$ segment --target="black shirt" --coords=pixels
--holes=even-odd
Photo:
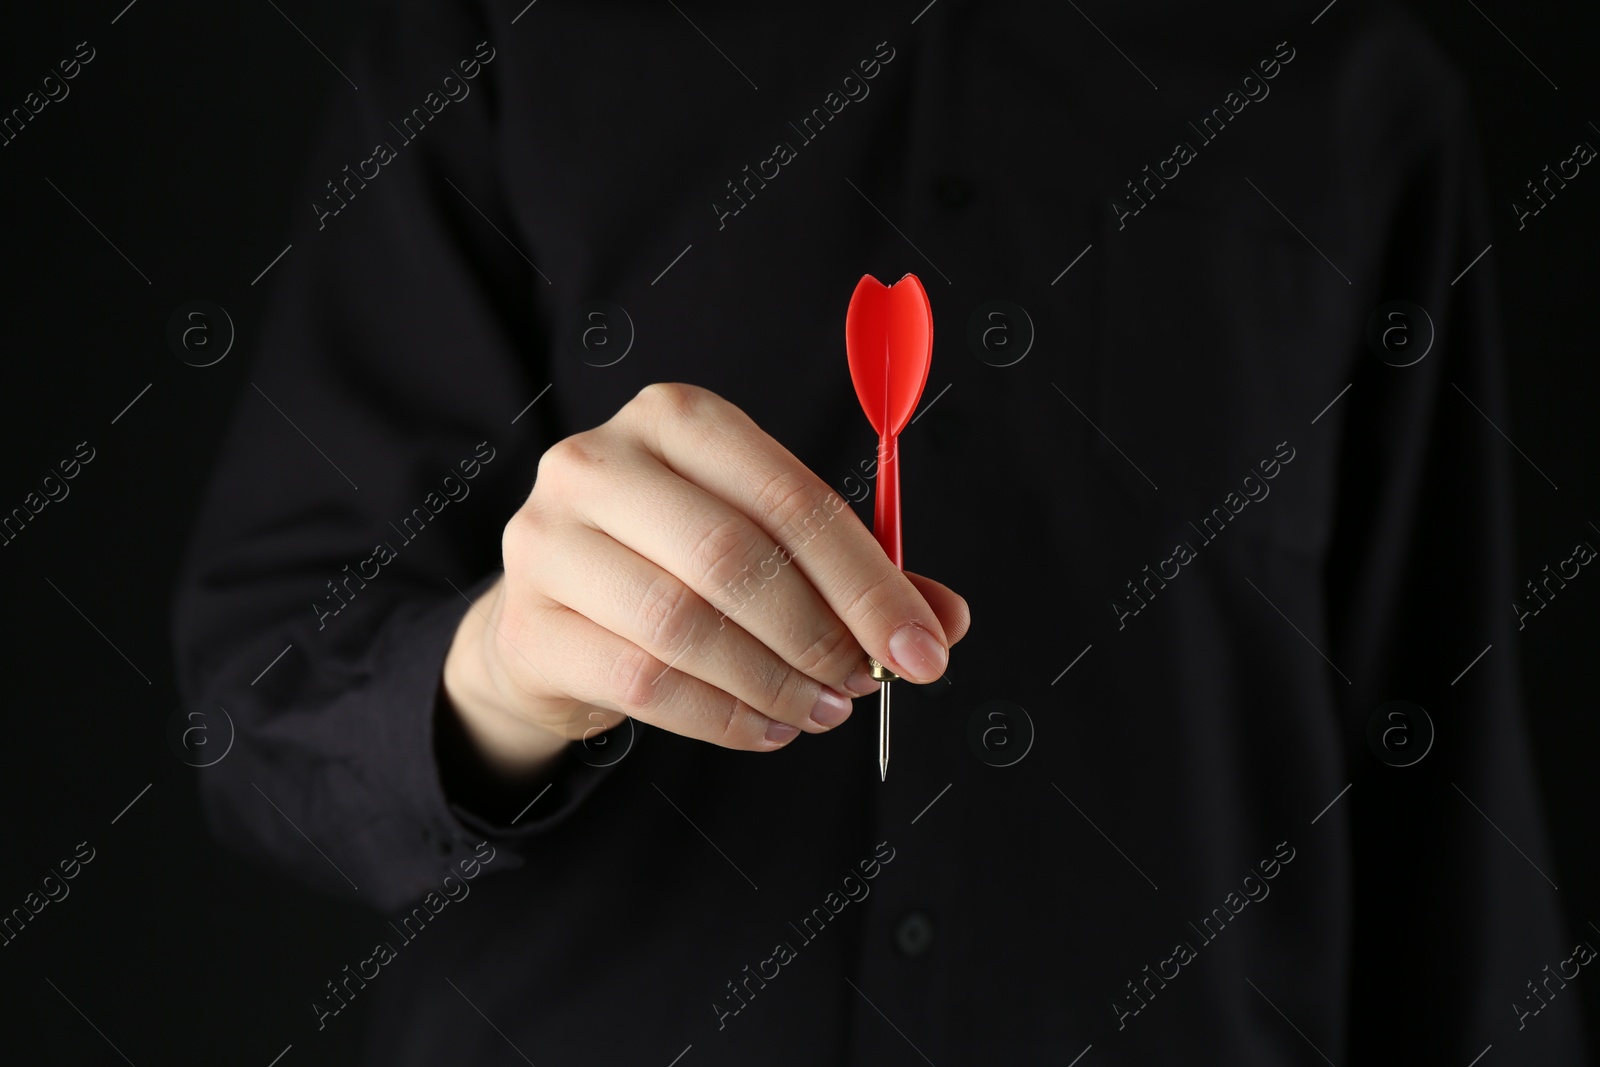
[[[333,99],[293,248],[273,272],[275,307],[222,454],[176,613],[181,676],[195,706],[226,705],[241,729],[237,753],[202,778],[218,833],[319,888],[378,908],[344,948],[350,965],[308,996],[306,1043],[357,997],[378,1005],[371,1063],[939,1064],[1120,1063],[1468,1062],[1491,1043],[1526,1064],[1581,1061],[1572,1013],[1529,1016],[1529,988],[1572,952],[1559,933],[1518,700],[1510,627],[1509,454],[1487,420],[1504,417],[1489,260],[1459,275],[1490,239],[1465,89],[1409,19],[1351,0],[1318,18],[1261,6],[1077,9],[1002,2],[784,7],[392,3],[344,69],[359,89]],[[551,789],[489,809],[445,788],[436,749],[440,665],[459,619],[499,566],[499,536],[552,442],[605,420],[651,381],[694,381],[737,403],[869,518],[872,434],[852,395],[842,341],[845,302],[863,272],[890,282],[910,270],[930,291],[937,339],[923,410],[901,438],[906,563],[964,594],[975,618],[944,682],[897,688],[893,764],[880,785],[870,697],[844,727],[765,756],[724,750],[630,723],[570,750]],[[1425,707],[1437,736],[1414,766],[1386,765],[1368,736],[1387,729],[1393,699]]]

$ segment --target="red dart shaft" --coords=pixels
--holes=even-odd
[[[880,439],[875,491],[874,535],[892,563],[903,571],[900,499],[897,454],[897,436],[883,435]]]
[[[927,379],[932,346],[932,315],[925,290],[915,275],[907,274],[892,286],[885,286],[870,275],[864,275],[857,285],[846,314],[846,349],[852,380],[858,398],[879,439],[875,479],[874,536],[894,566],[903,570],[897,436],[910,421]],[[889,752],[890,688],[897,675],[869,656],[870,675],[880,683],[879,757],[880,781],[886,777]]]

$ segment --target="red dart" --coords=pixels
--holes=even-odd
[[[931,306],[919,278],[908,273],[892,286],[886,286],[870,275],[864,275],[855,289],[847,311],[846,332],[847,358],[856,393],[879,440],[874,521],[874,534],[891,561],[903,570],[897,439],[913,415],[925,387],[930,367],[933,335]],[[881,680],[879,761],[881,780],[886,778],[889,740],[890,681],[898,677],[874,659],[868,659],[873,676]]]

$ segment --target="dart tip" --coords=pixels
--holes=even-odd
[[[880,782],[886,781],[889,752],[890,700],[890,688],[888,680],[884,680],[880,693],[880,725],[879,748]]]

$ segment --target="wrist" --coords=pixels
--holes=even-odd
[[[496,680],[493,658],[496,653],[492,619],[505,590],[503,575],[471,605],[459,624],[444,663],[441,682],[441,715],[453,718],[454,734],[481,771],[505,782],[525,781],[552,767],[568,745],[568,739],[523,717],[509,704]]]

